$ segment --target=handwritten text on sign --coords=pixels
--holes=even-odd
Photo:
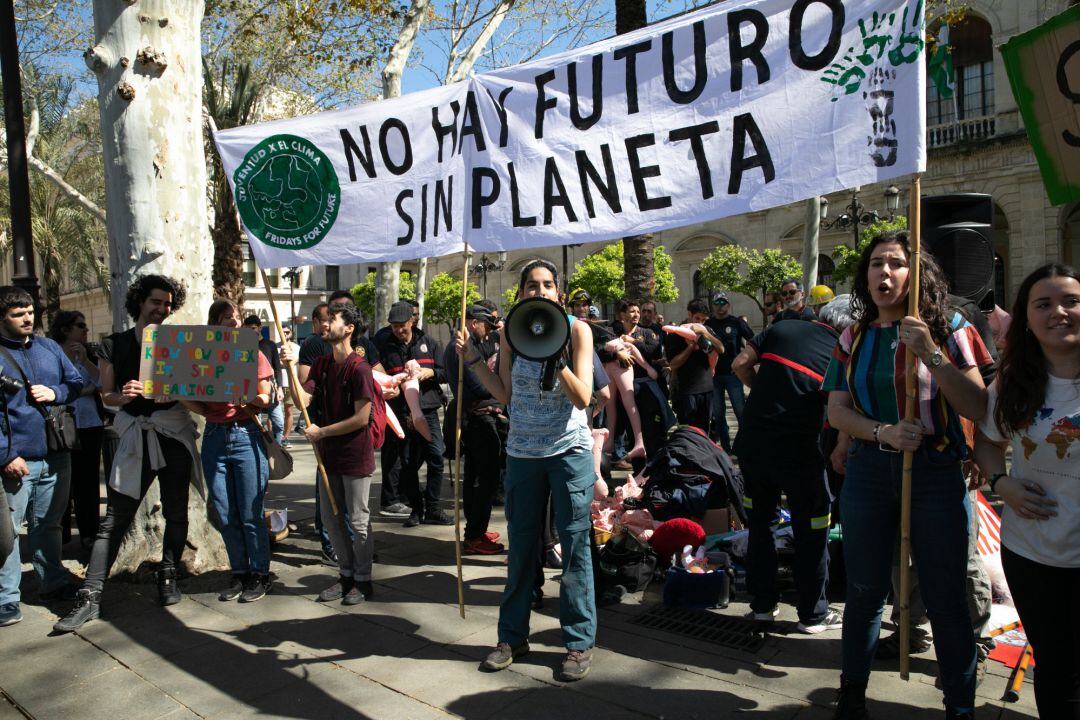
[[[139,379],[143,386],[143,396],[158,399],[188,399],[206,402],[242,402],[255,396],[257,383],[258,336],[250,330],[198,325],[148,325],[143,332]]]

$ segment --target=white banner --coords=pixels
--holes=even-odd
[[[462,250],[462,242],[486,252],[607,240],[761,210],[925,170],[923,3],[917,0],[733,0],[586,47],[475,77],[467,81],[345,110],[221,131],[214,136],[257,260],[262,267],[361,263],[444,255]]]

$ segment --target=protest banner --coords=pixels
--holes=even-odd
[[[249,329],[199,325],[147,325],[143,332],[140,359],[139,379],[143,386],[143,395],[149,398],[173,400],[187,399],[203,402],[244,402],[257,395],[258,349],[258,336]]]
[[[1048,196],[1052,204],[1057,205],[1080,199],[1080,6],[1074,6],[1040,26],[1012,38],[1000,48],[1008,77],[1037,160]]]
[[[256,259],[261,267],[361,263],[446,255],[469,247],[478,253],[589,242],[676,227],[791,203],[817,195],[922,171],[925,167],[924,5],[916,0],[732,0],[582,48],[424,91],[351,109],[219,131],[214,136]]]

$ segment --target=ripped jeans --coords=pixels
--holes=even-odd
[[[911,551],[927,612],[931,623],[946,705],[957,709],[974,707],[976,646],[966,598],[966,568],[970,506],[960,462],[953,453],[941,453],[924,447],[915,453],[912,477],[911,521]],[[847,592],[843,626],[843,678],[857,682],[868,680],[879,635],[882,612],[889,590],[893,553],[899,538],[901,485],[903,454],[880,450],[876,444],[854,440],[847,459],[847,472],[841,494],[844,528],[844,553],[847,575]]]

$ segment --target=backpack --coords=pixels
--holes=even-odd
[[[371,402],[371,409],[368,426],[374,450],[380,449],[384,443],[386,431],[386,406],[379,387],[373,381],[373,396]],[[328,409],[325,404],[324,388],[326,388],[330,368],[334,362],[332,355],[326,355],[317,359],[312,371],[318,378],[316,389],[320,397],[320,408],[324,420],[328,415]],[[346,375],[353,372],[357,364],[366,362],[365,358],[353,352],[347,361]],[[350,389],[347,385],[343,390],[345,394],[345,406],[352,406],[353,400]]]

